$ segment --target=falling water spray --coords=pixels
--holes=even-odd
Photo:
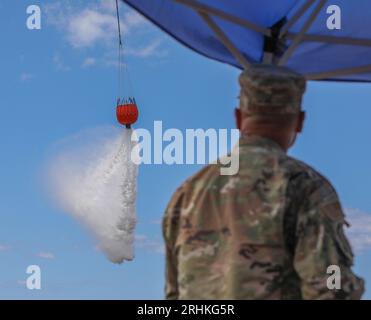
[[[51,157],[48,173],[48,179],[52,188],[54,198],[62,209],[74,217],[90,230],[97,240],[99,249],[103,251],[109,260],[116,263],[134,259],[134,250],[133,246],[136,217],[135,207],[136,199],[136,184],[138,167],[133,160],[134,140],[130,138],[135,134],[131,128],[118,131],[108,130],[92,130],[79,134],[57,146],[58,152]]]

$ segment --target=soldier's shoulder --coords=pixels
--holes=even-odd
[[[317,170],[305,163],[289,156],[287,160],[287,165],[292,167],[292,173],[291,180],[288,185],[287,192],[287,197],[293,200],[294,205],[303,208],[303,212],[310,212],[319,214],[317,218],[325,217],[334,222],[344,221],[345,216],[336,190],[329,180]],[[319,210],[311,211],[314,208]]]
[[[302,206],[310,208],[317,207],[322,207],[322,213],[334,220],[342,220],[344,217],[338,195],[335,188],[329,180],[321,173],[312,167],[305,163],[292,157],[288,157],[287,164],[292,172],[291,180],[287,192],[289,197],[298,197]]]
[[[316,169],[304,162],[295,158],[290,156],[287,156],[283,158],[281,163],[287,173],[289,181],[290,180],[297,185],[315,189],[319,188],[326,189],[330,192],[336,193],[335,189],[327,177],[326,177],[320,172]]]
[[[181,197],[185,194],[189,194],[191,192],[197,187],[198,190],[202,189],[212,182],[220,176],[218,172],[220,168],[218,164],[209,164],[197,172],[193,175],[187,178],[176,190],[173,195],[172,199],[176,199]]]
[[[188,192],[197,186],[199,188],[201,188],[211,183],[215,180],[219,178],[220,174],[220,168],[219,164],[213,163],[204,167],[193,175],[188,178],[183,182],[181,186],[179,186],[177,191],[180,192]]]

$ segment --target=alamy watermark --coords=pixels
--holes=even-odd
[[[325,12],[330,15],[327,19],[326,25],[329,30],[339,30],[342,28],[341,13],[341,8],[337,5],[331,5],[327,7],[327,11]]]
[[[41,288],[41,268],[37,265],[31,265],[27,267],[26,272],[29,275],[26,281],[26,285],[27,289],[32,290],[40,290]]]
[[[162,121],[154,121],[153,134],[148,129],[135,129],[131,138],[135,143],[131,156],[132,161],[137,164],[165,164],[169,165],[198,164],[221,163],[220,172],[221,175],[235,175],[239,169],[239,148],[238,143],[239,133],[239,129],[186,129],[184,134],[181,130],[174,128],[163,130]],[[233,150],[228,155],[228,145],[233,146]],[[230,143],[228,144],[228,137]]]
[[[41,28],[41,10],[39,6],[37,5],[30,5],[26,8],[26,12],[28,16],[26,20],[26,25],[29,30],[40,30]]]
[[[330,265],[327,269],[327,274],[331,275],[327,278],[327,288],[330,290],[340,290],[341,288],[341,271],[339,266],[335,265]]]

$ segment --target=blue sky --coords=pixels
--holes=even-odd
[[[56,142],[87,129],[116,124],[114,111],[117,89],[116,52],[116,34],[114,13],[110,7],[99,1],[20,1],[2,0],[0,6],[1,49],[0,54],[1,111],[0,126],[1,157],[0,176],[0,298],[41,299],[81,299],[95,298],[102,299],[163,298],[164,264],[160,221],[165,207],[176,187],[201,167],[196,165],[149,165],[140,167],[137,209],[138,219],[135,261],[118,266],[108,262],[102,254],[96,250],[94,240],[69,216],[55,207],[49,200],[42,183],[42,175],[49,152]],[[165,128],[234,128],[233,109],[237,103],[239,71],[230,67],[199,56],[182,46],[136,15],[126,7],[122,6],[128,62],[135,94],[140,107],[141,115],[136,127],[152,129],[154,120],[162,120]],[[355,228],[351,235],[357,250],[355,271],[367,280],[366,298],[371,299],[371,202],[369,193],[371,177],[370,118],[371,84],[310,83],[303,103],[308,115],[305,131],[290,153],[312,165],[327,176],[334,184]],[[42,291],[25,289],[26,267],[32,264],[38,264],[42,270]],[[38,3],[42,9],[42,29],[30,31],[26,27],[26,6]],[[84,29],[85,24],[96,26]]]

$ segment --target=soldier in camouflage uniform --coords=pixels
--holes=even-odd
[[[364,281],[352,273],[353,253],[342,228],[347,224],[336,191],[328,180],[308,165],[287,155],[287,151],[302,128],[305,113],[301,110],[301,102],[305,87],[305,78],[285,68],[268,66],[255,66],[240,76],[240,107],[236,111],[237,124],[241,132],[239,146],[240,168],[235,176],[220,175],[221,164],[211,164],[189,179],[176,191],[167,207],[163,221],[163,230],[166,246],[166,298],[171,299],[360,299],[364,289]],[[341,289],[329,289],[327,285],[327,268],[332,265],[339,265],[341,273]]]

